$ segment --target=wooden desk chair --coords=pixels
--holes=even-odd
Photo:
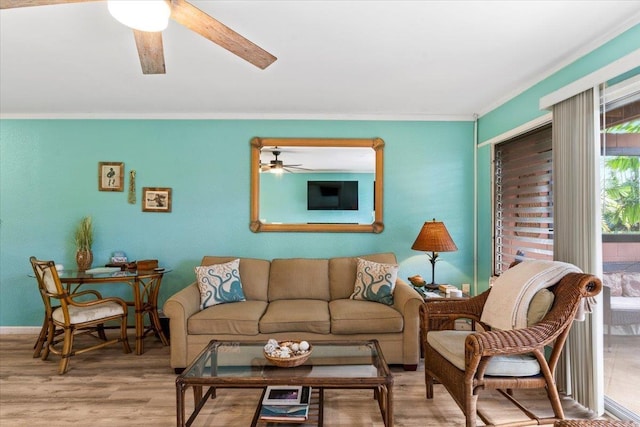
[[[491,289],[469,300],[425,302],[421,308],[421,333],[424,356],[426,393],[428,399],[433,398],[434,379],[443,384],[466,416],[466,427],[475,427],[477,415],[488,425],[492,424],[489,416],[478,410],[477,403],[479,392],[485,389],[496,389],[526,414],[528,418],[521,422],[509,423],[509,426],[539,424],[551,424],[565,417],[553,376],[561,351],[582,298],[597,295],[602,285],[598,278],[588,274],[568,273],[557,284],[548,289],[554,294],[553,304],[541,321],[522,329],[502,330],[493,330],[481,321],[482,311]],[[539,418],[513,397],[513,389],[545,388],[555,416],[547,419]],[[434,348],[432,341],[442,333],[437,330],[453,329],[453,322],[458,318],[473,319],[485,331],[446,331],[451,337],[450,353]],[[517,363],[519,358],[527,358],[539,370],[538,374],[505,372],[506,365]],[[551,348],[548,359],[544,358],[546,346]],[[436,332],[434,336],[429,339],[429,334]]]
[[[41,261],[32,256],[30,259],[38,284],[45,308],[45,321],[42,328],[47,327],[47,332],[41,331],[39,340],[36,344],[36,351],[43,350],[42,359],[46,360],[50,352],[61,356],[59,367],[59,375],[68,372],[69,357],[116,343],[122,342],[124,353],[131,352],[127,337],[127,303],[118,297],[104,298],[96,291],[90,290],[75,293],[70,295],[61,283],[53,261]],[[73,346],[74,336],[80,334],[90,334],[100,341],[94,345],[75,350]],[[112,320],[120,322],[120,337],[108,341],[104,331],[104,323]],[[55,348],[62,341],[62,349]],[[46,344],[39,341],[46,337]],[[91,295],[94,299],[84,300]],[[52,300],[57,301],[58,305],[52,304]]]

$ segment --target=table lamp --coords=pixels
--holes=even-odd
[[[431,254],[427,254],[432,265],[432,281],[429,287],[432,288],[437,287],[435,283],[435,265],[438,260],[439,252],[457,251],[457,247],[453,241],[443,222],[436,221],[435,218],[429,222],[425,222],[416,239],[411,248],[415,250],[431,252]]]

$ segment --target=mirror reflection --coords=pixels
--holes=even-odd
[[[381,232],[383,228],[382,219],[382,150],[385,143],[380,139],[305,139],[253,138],[252,143],[252,174],[251,231],[282,231]]]

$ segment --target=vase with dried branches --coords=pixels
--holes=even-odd
[[[75,231],[74,237],[77,251],[76,252],[76,261],[78,266],[78,270],[84,271],[90,268],[93,260],[93,255],[91,249],[93,241],[93,231],[92,220],[90,216],[87,216],[82,218]]]

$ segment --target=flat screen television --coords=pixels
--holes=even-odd
[[[307,196],[308,210],[358,210],[358,181],[308,181]]]

